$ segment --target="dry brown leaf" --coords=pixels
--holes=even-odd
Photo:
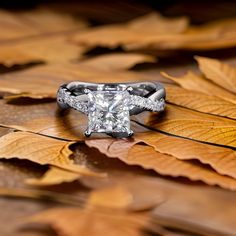
[[[0,45],[1,54],[0,55],[0,63],[8,67],[15,65],[37,62],[62,63],[75,62],[82,58],[82,54],[86,51],[83,47],[80,47],[71,43],[66,40],[67,37],[59,35],[55,35],[48,37],[43,36],[40,38],[34,38],[30,40],[18,41],[8,44]],[[112,54],[99,56],[82,61],[78,64],[83,65],[91,66],[105,70],[122,69],[128,69],[136,64],[146,62],[155,62],[155,58],[147,55],[135,53],[126,54],[122,53],[114,53]]]
[[[115,53],[111,54],[103,55],[95,57],[84,61],[79,64],[97,68],[102,69],[105,71],[118,70],[122,70],[129,69],[133,66],[140,63],[145,63],[149,62],[152,63],[156,61],[154,57],[148,55],[136,53],[131,53],[127,54],[121,53]]]
[[[26,132],[13,132],[1,137],[0,140],[0,154],[1,158],[9,159],[13,158],[26,159],[41,165],[45,165],[47,164],[59,167],[63,169],[69,170],[76,173],[88,175],[99,175],[84,166],[80,165],[76,165],[70,157],[73,152],[68,148],[75,142],[68,142],[50,138],[44,136]]]
[[[103,236],[108,233],[111,235],[118,236],[122,235],[126,236],[140,236],[144,234],[140,231],[148,224],[148,216],[144,213],[131,213],[116,211],[115,213],[110,211],[103,211],[99,212],[95,210],[89,210],[77,208],[58,208],[42,212],[32,217],[29,221],[32,222],[44,223],[48,224],[56,231],[59,236],[65,236],[63,235],[71,236],[86,235],[90,235]],[[70,224],[67,223],[70,222]]]
[[[42,98],[55,98],[59,86],[64,83],[77,80],[81,81],[94,82],[125,82],[151,80],[155,79],[150,75],[146,75],[140,74],[136,72],[126,71],[117,71],[115,74],[112,70],[110,71],[105,71],[101,69],[96,68],[96,69],[89,66],[79,65],[64,64],[63,66],[59,65],[45,65],[39,66],[26,70],[18,72],[10,73],[0,76],[0,91],[7,92],[18,95],[20,97],[29,97],[41,99]],[[18,96],[13,96],[15,98]]]
[[[67,182],[72,182],[80,178],[80,174],[73,172],[54,166],[50,166],[50,168],[42,177],[38,178],[34,178],[26,179],[25,183],[31,185],[38,186],[42,186],[55,185]]]
[[[236,190],[236,180],[233,178],[227,176],[223,176],[217,173],[206,166],[202,165],[189,161],[185,161],[179,160],[173,156],[158,152],[152,147],[147,146],[143,145],[137,144],[140,140],[135,140],[135,142],[129,142],[125,140],[120,140],[116,141],[111,139],[101,140],[87,140],[85,143],[91,147],[95,147],[101,152],[105,154],[110,157],[118,158],[124,162],[130,165],[137,165],[141,166],[146,169],[151,169],[162,175],[176,177],[185,177],[191,180],[196,181],[202,181],[210,185],[217,185],[227,189]]]
[[[171,136],[164,135],[158,132],[148,131],[150,132],[136,134],[134,140],[130,141],[127,140],[126,142],[117,140],[105,139],[85,140],[86,144],[91,147],[96,147],[103,153],[109,156],[114,157],[121,156],[119,157],[124,157],[128,155],[128,152],[131,146],[143,142],[150,146],[154,147],[156,151],[165,154],[173,156],[180,160],[197,160],[204,164],[208,164],[216,171],[220,174],[229,176],[236,179],[236,152],[231,149],[217,146],[209,145],[194,141],[186,139],[179,138]]]
[[[231,47],[235,46],[236,42],[235,18],[229,19],[224,19],[204,24],[205,25],[188,27],[188,21],[184,18],[167,19],[155,14],[151,14],[140,18],[137,18],[128,23],[116,25],[104,26],[89,30],[86,31],[81,34],[77,34],[72,40],[77,43],[82,45],[91,46],[89,47],[95,46],[116,47],[121,45],[128,51],[147,51],[151,53],[156,53],[156,50],[163,49],[177,49],[200,50],[205,50]]]
[[[236,152],[232,149],[215,146],[209,145],[194,141],[185,139],[178,138],[161,134],[157,132],[146,132],[148,133],[138,134],[135,138],[135,142],[144,142],[149,145],[155,148],[159,152],[166,154],[171,155],[181,160],[193,160],[197,159],[199,161],[204,164],[208,164],[209,165],[220,174],[227,175],[231,177],[236,178]]]
[[[80,20],[75,20],[72,16],[65,14],[54,12],[50,10],[44,9],[37,9],[33,11],[20,12],[12,14],[12,13],[2,10],[0,12],[0,19],[1,32],[0,41],[25,37],[34,36],[50,33],[54,33],[63,32],[84,28],[86,25],[86,23]]]
[[[179,160],[172,156],[164,154],[157,152],[151,147],[140,145],[136,145],[130,149],[128,156],[122,160],[128,164],[139,165],[146,169],[153,169],[158,173],[162,175],[166,175],[174,177],[178,177],[180,176],[189,178],[191,180],[198,181],[202,181],[210,185],[217,185],[227,189],[236,190],[236,180],[227,176],[223,176],[218,174],[214,171],[203,166],[187,161],[183,161]]]
[[[147,123],[148,126],[162,131],[166,133],[199,141],[228,146],[232,147],[236,147],[236,121],[221,117],[206,114],[183,108],[168,104],[165,114],[163,116],[153,115],[149,117],[149,121]]]
[[[129,152],[131,148],[132,147],[139,142],[139,140],[135,141],[135,140],[113,139],[109,138],[104,138],[106,139],[91,139],[85,140],[86,145],[90,146],[88,147],[93,147],[98,149],[101,153],[105,154],[110,157],[118,158],[118,157],[122,159],[127,157]]]
[[[1,50],[0,59],[0,63],[8,67],[15,65],[24,64],[35,62],[64,63],[79,59],[84,50],[83,48],[79,47],[67,42],[65,36],[56,35],[56,36],[47,37],[43,36],[41,38],[31,39],[32,40],[17,41],[12,43],[0,45],[0,52]]]
[[[226,117],[233,119],[236,119],[236,104],[229,101],[227,101],[215,96],[205,94],[200,92],[187,90],[176,86],[166,86],[167,96],[167,101],[173,104],[188,108],[205,113],[213,114],[216,115]]]
[[[220,86],[224,88],[233,93],[236,93],[236,68],[221,62],[218,60],[204,57],[200,57],[199,56],[195,57],[199,65],[200,69],[208,79]]]
[[[76,35],[71,39],[80,44],[92,47],[95,46],[117,47],[117,46],[142,41],[151,37],[153,41],[160,38],[163,35],[170,34],[171,31],[172,36],[181,33],[186,30],[188,26],[188,22],[187,18],[183,17],[168,19],[170,18],[165,18],[160,15],[156,13],[150,13],[150,14],[137,18],[127,23],[123,24],[119,24],[107,26],[103,26],[92,29]]]
[[[202,77],[197,75],[194,73],[190,71],[187,74],[181,77],[177,77],[171,76],[165,73],[162,73],[163,76],[167,78],[172,80],[177,83],[183,88],[191,90],[205,93],[209,95],[212,95],[220,97],[226,100],[226,99],[235,103],[236,103],[236,96],[224,89],[214,84]]]
[[[73,110],[68,114],[60,116],[57,115],[57,106],[56,104],[52,107],[56,113],[52,114],[48,114],[41,118],[36,118],[33,120],[29,120],[18,125],[11,124],[6,121],[1,125],[23,131],[27,131],[44,135],[56,138],[62,138],[60,139],[79,141],[85,139],[84,132],[87,126],[87,117],[83,114]]]
[[[115,186],[108,188],[99,189],[92,192],[88,201],[88,204],[92,206],[93,207],[101,207],[119,209],[126,209],[130,207],[133,202],[133,196],[131,192],[127,189],[124,187],[120,185],[121,186]]]
[[[236,18],[232,18],[230,19],[222,19],[204,24],[199,26],[190,26],[184,31],[178,34],[174,34],[170,33],[165,35],[161,35],[158,37],[146,37],[141,40],[136,40],[136,42],[125,45],[124,44],[124,48],[129,51],[136,50],[134,51],[140,50],[138,51],[148,50],[149,52],[153,49],[154,54],[156,50],[161,49],[174,49],[197,50],[210,50],[222,48],[228,48],[236,46],[236,29],[235,31]]]
[[[236,31],[235,26],[236,22],[236,18],[228,18],[224,19],[221,19],[210,22],[207,23],[202,25],[193,27],[189,27],[186,33],[186,40],[182,40],[182,48],[188,49],[203,50],[209,50],[213,49],[222,48],[234,47],[236,42]],[[181,42],[181,38],[180,36],[180,40]]]
[[[5,100],[0,100],[0,106],[3,112],[0,118],[0,125],[6,127],[10,127],[15,129],[37,133],[53,137],[69,140],[80,140],[84,139],[83,131],[86,129],[87,124],[87,120],[86,116],[81,113],[72,110],[69,114],[61,114],[59,113],[57,104],[55,102],[47,103],[42,103],[38,104],[36,103],[30,104],[25,100],[18,104],[7,104]]]

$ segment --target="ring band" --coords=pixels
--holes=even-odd
[[[88,115],[88,127],[84,135],[89,136],[93,133],[105,133],[114,137],[120,138],[132,136],[133,132],[130,128],[130,115],[136,115],[146,110],[157,112],[163,111],[165,106],[165,90],[162,84],[155,82],[127,83],[114,83],[98,84],[75,81],[61,86],[60,87],[57,94],[57,100],[59,107],[63,109],[72,108]]]

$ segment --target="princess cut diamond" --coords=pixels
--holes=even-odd
[[[132,132],[130,129],[129,106],[130,102],[130,96],[129,92],[125,90],[121,91],[115,89],[111,90],[107,90],[89,91],[88,94],[88,128],[86,133],[89,134],[93,132],[99,132],[109,133],[117,135],[126,137]]]

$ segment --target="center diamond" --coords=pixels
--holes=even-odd
[[[89,91],[88,96],[89,100],[88,105],[88,126],[87,133],[89,134],[93,132],[118,133],[122,135],[127,136],[131,132],[130,128],[129,107],[130,99],[130,95],[128,91],[118,91],[116,90],[108,91]]]

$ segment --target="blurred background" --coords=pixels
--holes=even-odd
[[[11,9],[30,9],[38,6],[44,4],[50,5],[54,7],[72,11],[76,13],[84,14],[86,16],[90,16],[94,24],[101,24],[107,22],[109,17],[110,22],[115,22],[124,21],[137,15],[143,14],[147,12],[151,9],[155,9],[168,16],[175,15],[182,15],[184,14],[189,16],[192,22],[198,24],[203,22],[221,17],[231,17],[236,15],[236,1],[232,0],[228,0],[224,1],[220,0],[213,0],[215,1],[207,0],[192,1],[184,0],[150,0],[142,1],[144,0],[134,1],[129,0],[127,1],[120,1],[116,0],[114,1],[94,0],[86,1],[70,0],[66,1],[62,0],[17,0],[11,1],[5,0],[1,0],[0,5],[2,8]]]

